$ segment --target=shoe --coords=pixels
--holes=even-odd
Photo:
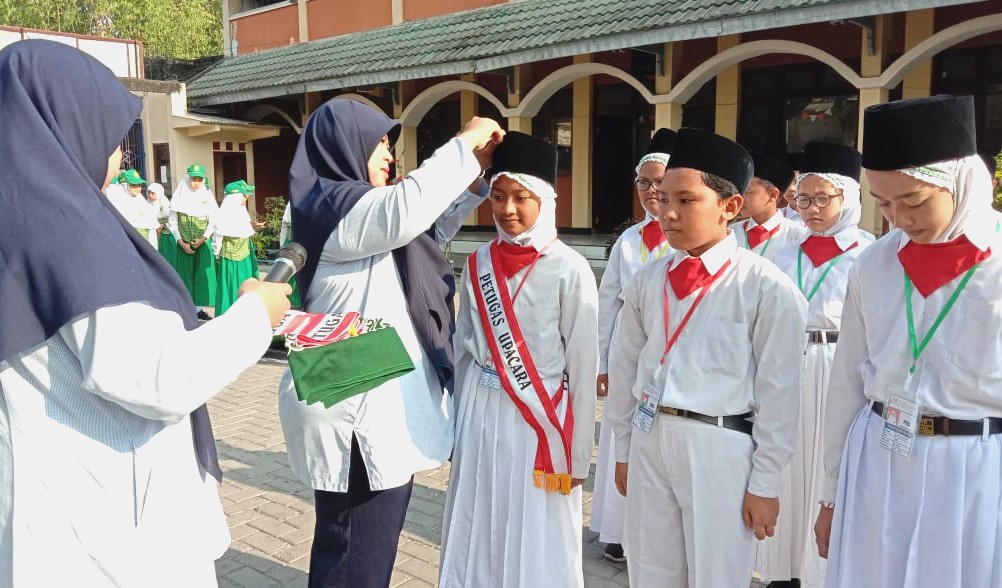
[[[201,309],[200,309],[197,314],[197,318],[200,320],[205,321],[211,320],[212,317],[207,314],[205,310]]]
[[[622,545],[611,543],[606,545],[604,553],[604,558],[615,563],[624,563],[626,559]]]

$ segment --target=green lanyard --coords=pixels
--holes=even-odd
[[[914,322],[912,302],[912,283],[906,271],[904,277],[905,283],[906,313],[909,338],[913,360],[908,373],[913,374],[916,368],[916,362],[947,314],[948,314],[980,263],[968,269],[960,283],[954,291],[919,345],[917,340]]]
[[[810,292],[807,296],[807,301],[810,302],[815,295],[833,267],[842,257],[842,253],[830,261]],[[798,286],[802,293],[804,292],[804,286],[802,280],[802,264],[803,252],[802,248],[798,248],[798,261],[797,266]]]

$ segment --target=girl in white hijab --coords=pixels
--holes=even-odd
[[[252,239],[255,232],[246,206],[248,196],[253,193],[254,187],[241,180],[228,184],[224,189],[225,194],[222,205],[215,218],[215,229],[213,237],[213,249],[218,261],[218,280],[215,307],[215,316],[220,316],[235,302],[240,286],[246,279],[258,277],[257,259]]]
[[[823,473],[821,455],[825,423],[824,406],[840,327],[850,268],[869,243],[857,226],[861,216],[860,186],[861,156],[854,148],[838,144],[813,142],[805,146],[801,173],[798,177],[796,198],[793,203],[810,233],[800,243],[781,249],[773,260],[798,286],[808,302],[807,350],[799,366],[801,377],[801,396],[800,443],[785,476],[781,504],[789,505],[781,515],[776,535],[759,544],[757,568],[763,579],[780,583],[797,579],[804,588],[822,588],[826,565],[814,548],[813,523],[819,508],[819,494]]]
[[[176,268],[197,306],[207,307],[215,305],[216,289],[216,272],[211,245],[206,246],[214,231],[214,216],[219,211],[215,198],[205,185],[206,169],[199,164],[192,164],[188,169],[186,176],[172,195],[168,226],[177,243]]]
[[[869,247],[850,270],[841,337],[833,365],[826,412],[825,485],[816,530],[819,552],[828,558],[828,588],[868,585],[931,587],[1002,586],[1002,401],[1002,309],[999,286],[1002,281],[1002,259],[998,217],[991,208],[990,180],[984,164],[977,158],[973,98],[936,96],[869,107],[864,114],[863,160],[873,197],[894,230]]]
[[[597,293],[592,269],[584,258],[556,238],[556,153],[551,144],[511,131],[494,153],[490,200],[499,238],[472,253],[462,275],[456,335],[456,442],[446,503],[440,585],[444,586],[547,587],[579,587],[583,585],[581,532],[582,520],[582,484],[588,475],[594,436],[595,397],[593,388],[597,373]],[[524,342],[515,355],[521,362],[512,361],[511,340]]]

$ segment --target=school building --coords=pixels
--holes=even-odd
[[[859,146],[863,108],[883,101],[942,93],[973,93],[976,102],[980,149],[996,154],[1002,146],[1002,1],[949,0],[428,0],[223,0],[224,38],[228,57],[187,86],[188,106],[198,112],[280,128],[275,136],[257,139],[243,151],[229,149],[230,141],[213,142],[218,161],[253,178],[260,208],[264,197],[287,194],[288,172],[298,137],[311,112],[329,99],[358,99],[399,119],[404,127],[396,148],[398,174],[415,167],[474,114],[497,118],[510,130],[529,132],[554,143],[559,148],[558,225],[568,233],[605,233],[631,217],[642,216],[632,194],[633,168],[655,128],[689,126],[711,129],[751,147],[781,155],[797,153],[809,140],[831,140]],[[864,198],[863,228],[880,233],[883,223],[870,198]],[[485,208],[467,222],[473,227],[493,227]]]

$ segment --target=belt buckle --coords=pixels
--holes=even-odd
[[[921,417],[919,422],[918,433],[925,436],[931,436],[935,435],[934,419],[930,417]]]
[[[666,406],[662,408],[663,412],[671,416],[678,416],[679,414],[679,409],[672,407]]]

